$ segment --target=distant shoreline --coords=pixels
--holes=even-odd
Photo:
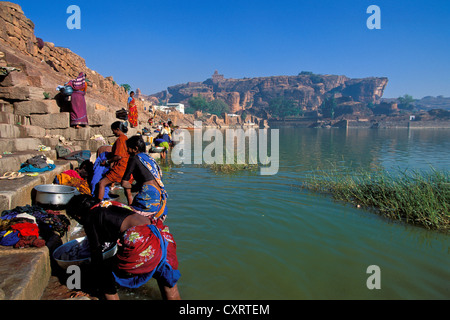
[[[354,120],[342,120],[338,121],[324,120],[319,121],[310,119],[300,120],[273,120],[269,121],[269,127],[280,126],[298,127],[309,128],[339,128],[384,129],[396,129],[394,128],[403,129],[450,129],[450,121],[382,121],[366,120],[362,121]]]

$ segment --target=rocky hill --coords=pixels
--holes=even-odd
[[[450,111],[450,97],[436,96],[438,97],[429,96],[427,96],[420,99],[415,100],[414,105],[417,109],[422,110],[441,109],[445,110]]]
[[[330,97],[341,98],[362,103],[379,103],[388,82],[388,78],[376,78],[352,79],[345,76],[335,75],[320,75],[309,73],[302,73],[297,76],[277,76],[256,78],[228,79],[216,71],[211,78],[203,82],[190,82],[169,87],[166,91],[159,92],[150,96],[161,101],[187,103],[190,97],[201,95],[208,100],[223,99],[231,108],[231,112],[236,113],[240,111],[249,109],[260,110],[266,108],[271,100],[281,96],[296,101],[304,111],[312,111],[317,110],[324,100]]]
[[[53,147],[59,142],[59,138],[63,137],[67,141],[71,140],[84,149],[95,151],[97,146],[103,141],[90,140],[91,137],[101,135],[106,139],[113,138],[110,128],[111,123],[117,120],[114,113],[121,108],[127,108],[127,103],[128,94],[124,88],[115,83],[112,77],[105,77],[86,67],[86,63],[84,59],[66,48],[58,47],[37,37],[34,32],[34,23],[25,16],[20,6],[13,3],[0,1],[0,126],[0,148],[6,151],[15,152],[24,149],[33,149],[42,144]],[[86,73],[88,81],[88,88],[86,97],[89,126],[78,130],[70,128],[70,104],[60,99],[61,95],[56,89],[58,85],[62,85],[71,79],[76,78],[81,71]],[[138,104],[141,125],[147,125],[149,114],[143,110],[149,106],[139,99]],[[19,147],[27,138],[30,144]],[[16,139],[13,144],[8,138]]]

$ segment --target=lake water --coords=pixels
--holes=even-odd
[[[450,236],[444,234],[387,220],[371,212],[333,201],[329,196],[318,194],[299,188],[302,179],[313,170],[336,167],[346,169],[369,168],[378,165],[390,170],[407,169],[429,170],[431,166],[437,169],[448,169],[450,160],[450,131],[445,129],[397,130],[280,128],[280,162],[278,175],[262,176],[257,173],[242,172],[234,175],[215,174],[207,168],[184,165],[165,168],[164,180],[170,197],[168,201],[169,215],[166,222],[177,241],[181,276],[178,286],[183,299],[228,300],[364,299],[450,299]],[[142,288],[135,290],[120,290],[121,299],[157,299],[159,295],[154,279]],[[381,272],[381,290],[368,290],[366,283],[368,278],[367,267],[377,265]]]

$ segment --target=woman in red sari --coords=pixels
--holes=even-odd
[[[73,92],[71,98],[70,125],[78,129],[80,126],[84,126],[88,125],[88,121],[86,105],[85,97],[87,88],[86,77],[85,73],[81,72],[77,78],[73,80],[69,81],[68,85],[73,88]]]
[[[138,113],[135,99],[134,97],[135,93],[132,91],[128,100],[128,106],[129,110],[128,119],[130,124],[132,128],[134,128],[138,126]]]

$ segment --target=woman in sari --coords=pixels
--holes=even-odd
[[[129,205],[136,211],[142,215],[152,218],[165,220],[167,213],[167,209],[166,204],[168,196],[162,181],[162,172],[155,160],[146,153],[146,144],[141,136],[134,136],[127,140],[127,149],[130,156],[127,167],[122,179],[122,185],[125,191]],[[131,191],[132,186],[130,182],[131,174],[136,182],[136,185],[139,191],[133,199]]]
[[[68,85],[73,88],[73,92],[71,98],[70,125],[78,129],[82,126],[88,125],[88,121],[86,105],[85,97],[87,88],[86,78],[85,73],[81,72],[77,78],[73,80],[69,81]]]
[[[172,300],[180,300],[177,283],[181,275],[178,269],[178,261],[176,251],[176,244],[172,235],[161,220],[152,220],[137,213],[127,206],[117,202],[107,201],[102,202],[88,195],[77,195],[70,200],[67,207],[67,214],[83,225],[88,240],[91,253],[91,263],[94,273],[95,286],[107,300],[119,300],[115,283],[128,288],[137,288],[145,284],[152,278],[156,279],[160,288],[163,299]],[[107,261],[103,260],[102,251],[104,243],[114,243],[119,241],[118,251],[115,257]]]
[[[171,130],[167,123],[163,123],[163,127],[157,137],[154,141],[155,142],[155,146],[159,147],[163,147],[164,149],[161,153],[161,158],[165,161],[166,157],[168,150],[169,150],[172,143]]]
[[[107,160],[102,163],[102,166],[110,166],[110,170],[106,174],[104,178],[98,183],[98,199],[103,201],[105,194],[105,188],[113,183],[121,183],[124,174],[127,167],[129,156],[126,145],[128,128],[126,124],[120,121],[116,121],[111,125],[111,129],[113,133],[117,138],[117,139],[112,148],[112,152],[108,154]]]
[[[134,97],[135,93],[133,91],[130,93],[130,97],[128,99],[128,109],[129,107],[128,121],[129,121],[132,128],[134,128],[138,126],[138,113],[135,99]]]

